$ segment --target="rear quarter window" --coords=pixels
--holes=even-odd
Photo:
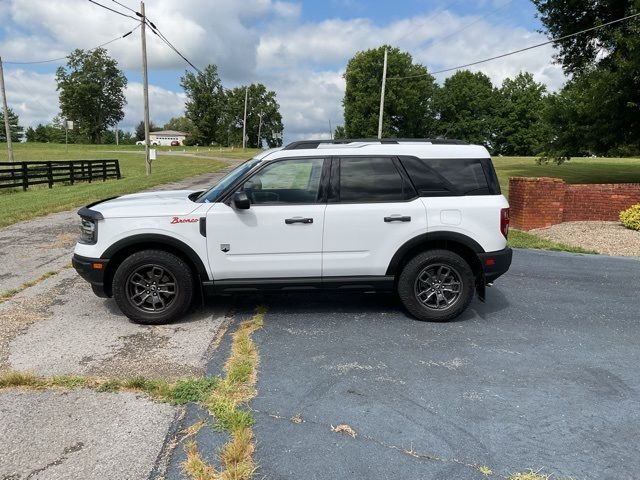
[[[401,161],[415,187],[421,196],[493,195],[500,193],[497,181],[493,178],[494,174],[490,159],[459,159],[455,158],[443,159],[420,159],[413,157],[403,157]]]

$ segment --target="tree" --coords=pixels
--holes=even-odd
[[[438,92],[435,103],[439,113],[439,133],[445,137],[465,140],[471,143],[482,144],[492,149],[495,142],[496,118],[498,103],[497,93],[488,76],[481,72],[473,73],[466,70],[457,72],[446,80]]]
[[[165,123],[163,128],[166,130],[174,130],[183,132],[187,133],[191,133],[194,129],[194,125],[189,119],[184,116],[178,117],[173,117],[166,123]]]
[[[19,124],[19,118],[17,114],[10,108],[8,110],[9,126],[11,138],[12,142],[19,142],[22,136],[24,129]],[[4,113],[0,108],[0,142],[6,142],[7,140],[5,128],[4,117]]]
[[[141,120],[137,125],[135,129],[135,136],[136,140],[140,141],[144,141],[145,139],[145,125],[144,120]],[[149,131],[151,132],[157,130],[157,126],[150,119],[149,126]]]
[[[247,146],[251,148],[262,148],[263,142],[270,147],[282,146],[283,124],[275,92],[267,90],[263,84],[252,84],[248,86],[241,86],[228,91],[226,95],[226,112],[224,124],[227,128],[227,143],[233,145],[242,145],[242,139],[244,112],[245,91],[248,87],[247,126],[246,124]]]
[[[499,99],[496,122],[497,128],[494,149],[495,153],[514,156],[530,156],[540,153],[546,132],[543,120],[545,101],[546,87],[542,84],[534,81],[532,73],[520,73],[513,79],[505,79],[498,93]]]
[[[32,128],[34,127],[28,127],[25,131],[25,138],[26,142],[35,142],[36,137],[35,130]]]
[[[48,134],[47,129],[42,123],[38,124],[34,132],[35,133],[34,138],[34,142],[44,143],[48,142]]]
[[[99,143],[103,132],[117,123],[125,117],[123,109],[126,104],[124,90],[127,84],[127,80],[122,71],[118,69],[117,62],[109,56],[104,48],[99,48],[92,51],[76,50],[69,55],[67,65],[57,69],[56,77],[61,113],[65,118],[73,120],[80,133],[84,135],[93,143]]]
[[[345,133],[348,138],[357,138],[376,137],[378,130],[379,107],[383,67],[384,49],[388,49],[387,78],[382,132],[384,137],[422,137],[431,135],[435,127],[433,100],[437,87],[433,78],[424,66],[412,63],[411,55],[396,48],[387,46],[377,48],[359,52],[349,60],[344,76],[347,84],[343,101],[345,125]],[[416,76],[412,78],[395,79],[407,76]]]
[[[636,21],[625,21],[563,40],[557,43],[558,52],[556,58],[572,78],[558,95],[554,95],[550,100],[551,109],[548,117],[553,132],[545,146],[545,155],[560,161],[579,152],[588,152],[599,155],[620,154],[630,155],[640,153],[640,77],[637,73],[640,69],[640,24]],[[632,14],[638,13],[640,6],[636,0],[575,0],[568,2],[561,0],[534,0],[547,34],[553,37],[562,36]],[[573,124],[559,123],[560,119],[577,122]],[[552,112],[560,117],[551,117]]]
[[[346,133],[344,126],[340,125],[335,128],[333,137],[335,138],[333,139],[345,139],[347,138]]]
[[[204,70],[196,74],[187,71],[181,79],[181,84],[187,96],[185,107],[186,116],[194,125],[192,134],[193,140],[203,145],[209,145],[218,140],[223,121],[225,94],[217,72],[217,66],[211,64],[206,66]]]

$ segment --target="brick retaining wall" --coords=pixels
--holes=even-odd
[[[509,194],[511,225],[515,228],[526,230],[547,227],[567,221],[592,220],[617,220],[620,211],[640,202],[640,184],[566,184],[562,179],[546,177],[511,177],[509,181]]]

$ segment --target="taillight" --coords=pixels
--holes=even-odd
[[[502,208],[500,214],[500,230],[504,237],[508,239],[509,225],[510,221],[509,216],[509,208]]]

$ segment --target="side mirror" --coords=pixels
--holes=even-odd
[[[232,199],[233,205],[236,209],[244,210],[250,208],[250,199],[244,191],[241,191],[234,194]]]

